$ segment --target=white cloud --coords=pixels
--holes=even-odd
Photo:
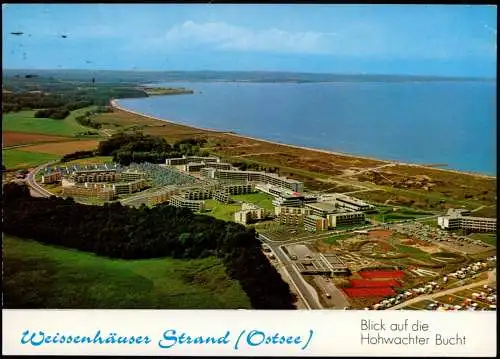
[[[170,53],[186,51],[213,50],[226,51],[280,53],[313,54],[327,54],[340,56],[403,59],[447,59],[464,56],[490,56],[491,45],[486,46],[484,40],[479,39],[472,41],[464,42],[460,37],[426,36],[416,33],[409,36],[404,32],[389,26],[361,20],[342,25],[333,24],[334,31],[325,32],[311,31],[288,31],[276,28],[256,29],[234,25],[222,22],[208,22],[200,23],[189,21],[173,26],[162,35],[150,37],[133,38],[124,46],[124,50],[137,52]]]
[[[334,34],[317,32],[289,32],[273,28],[269,29],[257,30],[241,27],[219,22],[196,23],[192,21],[187,21],[182,24],[175,26],[168,31],[163,39],[156,40],[157,43],[163,41],[165,44],[185,47],[186,45],[190,47],[204,45],[212,45],[215,49],[226,50],[301,53],[327,53],[331,52],[331,41],[330,37]]]

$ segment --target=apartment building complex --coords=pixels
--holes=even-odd
[[[468,216],[464,216],[459,212],[447,212],[450,213],[444,216],[439,216],[437,220],[439,226],[443,229],[461,229],[466,231],[475,232],[496,232],[497,228],[497,219],[495,218],[474,217]]]
[[[201,163],[199,162],[211,163],[220,162],[220,158],[216,157],[212,157],[190,156],[185,156],[185,155],[179,158],[167,158],[165,163],[170,166],[179,165],[185,165],[191,162],[194,163]]]
[[[328,223],[328,227],[333,228],[340,226],[346,226],[351,225],[364,224],[366,219],[365,218],[365,212],[345,212],[343,213],[338,213],[328,214],[327,217]]]
[[[121,172],[120,176],[120,180],[124,182],[129,182],[144,179],[146,179],[147,175],[147,173],[143,171],[134,170],[129,170]]]
[[[187,208],[193,211],[193,212],[200,211],[204,211],[205,209],[205,202],[201,200],[190,200],[178,195],[172,195],[170,198],[169,203],[171,206],[178,207]]]
[[[114,190],[116,194],[129,194],[137,192],[141,190],[147,186],[146,181],[143,179],[133,181],[129,182],[121,182],[113,183],[113,190]]]
[[[204,168],[212,168],[222,170],[230,170],[234,167],[229,163],[215,162],[207,162],[201,161],[203,162],[191,162],[183,166],[183,170],[186,172],[199,172]]]
[[[200,175],[204,177],[217,179],[221,181],[232,181],[247,182],[264,183],[279,187],[286,188],[296,192],[303,192],[303,183],[295,180],[284,177],[281,177],[273,173],[261,172],[257,171],[227,170],[208,168],[206,170],[200,171]]]
[[[323,231],[328,229],[328,220],[325,218],[315,215],[309,215],[304,218],[304,229],[313,232],[319,231]]]
[[[363,201],[359,199],[342,194],[335,194],[335,205],[338,207],[348,211],[366,211],[374,208],[374,206]]]
[[[242,209],[234,214],[234,222],[239,223],[246,225],[248,223],[262,219],[264,215],[263,209],[253,204],[243,203],[242,205]]]
[[[78,170],[73,172],[69,177],[69,179],[77,183],[94,182],[113,182],[119,179],[120,176],[115,169],[107,169],[105,170]]]
[[[325,217],[330,214],[335,213],[337,209],[334,203],[326,202],[317,202],[315,203],[309,203],[305,204],[305,207],[310,209],[311,210],[311,214],[316,215],[321,217]]]
[[[63,187],[62,192],[63,196],[71,196],[82,197],[97,198],[107,201],[115,200],[116,195],[113,189],[107,188],[92,187],[78,186],[72,186],[70,187]]]
[[[311,214],[311,209],[304,207],[285,207],[275,206],[275,219],[278,223],[288,225],[302,225],[306,216]]]
[[[232,197],[229,191],[221,190],[222,191],[217,191],[214,193],[212,198],[217,201],[223,203],[231,203],[232,201]]]
[[[41,178],[41,183],[46,184],[51,184],[62,180],[62,176],[61,172],[57,171],[46,174],[43,174]]]

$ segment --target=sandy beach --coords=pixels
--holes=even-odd
[[[114,99],[109,102],[113,108],[139,116],[176,125],[188,127],[197,130],[237,137],[250,140],[261,142],[303,150],[311,151],[356,159],[360,159],[378,161],[384,164],[394,164],[414,167],[438,171],[442,171],[485,178],[495,179],[496,176],[460,171],[451,169],[445,169],[433,167],[393,160],[385,160],[377,158],[364,156],[355,155],[337,152],[325,150],[302,146],[288,144],[242,135],[236,133],[198,127],[175,122],[168,120],[136,112],[123,107]]]

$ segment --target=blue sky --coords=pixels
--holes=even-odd
[[[497,10],[495,6],[421,5],[222,5],[199,4],[189,5],[154,4],[4,4],[2,13],[3,27],[3,68],[49,69],[184,70],[250,70],[343,73],[392,74],[496,77],[496,48]],[[25,33],[19,37],[9,33],[17,31]]]

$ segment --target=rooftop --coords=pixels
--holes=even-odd
[[[313,203],[307,203],[306,206],[312,208],[317,209],[323,211],[336,211],[336,208],[334,204],[330,202],[317,202]]]

